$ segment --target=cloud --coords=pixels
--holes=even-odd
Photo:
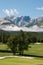
[[[36,10],[42,10],[43,12],[43,7],[37,7]]]
[[[18,9],[14,9],[14,13],[18,14],[20,13],[16,10]]]
[[[20,13],[16,10],[18,9],[6,9],[4,10],[3,8],[3,12],[8,16],[11,16],[15,14],[19,14]]]

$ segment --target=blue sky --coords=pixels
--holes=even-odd
[[[0,18],[1,18],[7,15],[7,14],[10,15],[8,14],[12,15],[12,14],[16,16],[30,16],[32,18],[38,17],[42,15],[43,15],[43,0],[0,0]]]

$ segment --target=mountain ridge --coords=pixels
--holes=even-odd
[[[36,32],[43,32],[43,17],[39,17],[35,19],[31,19],[29,16],[22,16],[18,17],[14,16],[7,17],[9,16],[6,17],[2,19],[0,19],[0,30],[9,31],[18,31],[22,30],[28,32],[26,31],[30,32],[28,31],[33,32],[31,31]]]

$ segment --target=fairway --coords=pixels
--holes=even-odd
[[[8,58],[0,60],[0,65],[39,65],[43,65],[43,59],[41,58],[28,59],[27,57],[27,59],[23,58]],[[3,63],[4,63],[5,64],[3,64]]]
[[[23,52],[26,54],[32,55],[43,56],[43,43],[39,43],[41,44],[30,44],[30,47],[32,48],[27,48],[29,49]]]

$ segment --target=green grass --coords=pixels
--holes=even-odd
[[[43,65],[43,59],[38,58],[30,59],[18,58],[8,58],[0,60],[0,65]]]
[[[10,50],[10,48],[5,44],[0,44],[0,50]]]
[[[4,44],[1,44],[0,46],[0,50],[7,50],[8,48],[8,46]]]
[[[6,44],[1,44],[0,46],[0,50],[10,50]],[[0,56],[7,56],[14,55],[12,53],[8,53],[0,52]]]
[[[0,59],[0,65],[43,65],[43,58],[36,58],[30,59],[26,58],[28,59],[22,58],[7,58],[3,59]],[[39,44],[33,44],[35,45],[31,44],[30,46],[32,47],[30,48],[26,51],[23,52],[26,54],[34,55],[43,56],[43,43]],[[10,50],[7,45],[0,45],[0,50]],[[10,56],[11,55],[12,56],[14,54],[10,53],[4,53],[0,52],[0,56]]]
[[[39,44],[31,44],[30,47],[32,48],[30,48],[26,51],[23,52],[26,54],[34,55],[43,56],[43,43]]]
[[[13,54],[11,53],[4,53],[0,52],[0,56],[13,56]]]
[[[27,50],[23,52],[26,54],[34,55],[43,56],[43,43],[39,44],[31,44],[30,47],[32,47]],[[10,50],[7,45],[3,44],[3,46],[1,43],[0,48],[0,50]],[[0,56],[11,55],[13,54],[11,53],[1,53],[0,51]]]

